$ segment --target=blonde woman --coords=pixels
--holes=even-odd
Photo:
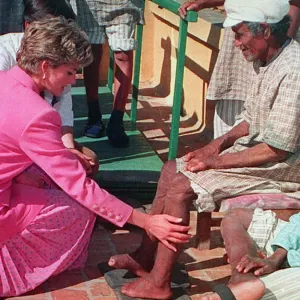
[[[88,178],[84,169],[74,154],[65,147],[61,140],[61,120],[58,113],[39,94],[46,90],[56,96],[60,96],[66,86],[75,83],[76,71],[78,67],[88,65],[92,60],[91,49],[86,36],[73,21],[67,21],[62,18],[52,18],[46,20],[32,23],[25,32],[17,58],[17,66],[6,72],[0,72],[0,80],[2,84],[0,96],[0,257],[0,297],[14,296],[19,295],[35,288],[50,277],[68,269],[82,267],[87,259],[87,249],[96,215],[101,216],[117,226],[122,226],[127,222],[143,228],[171,249],[176,249],[170,243],[182,243],[189,240],[188,227],[179,225],[181,219],[165,215],[146,215],[135,210],[98,186],[95,182]],[[35,170],[43,179],[43,188],[18,183],[13,180],[26,169],[35,165]]]

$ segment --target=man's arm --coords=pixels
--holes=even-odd
[[[187,161],[186,170],[194,172],[198,170],[199,162],[201,164],[206,161],[210,160],[213,158],[218,157],[221,152],[226,149],[230,147],[234,144],[236,140],[243,136],[249,135],[249,125],[245,120],[233,128],[226,134],[214,140],[207,145],[193,152],[188,153],[182,160]],[[201,168],[199,170],[203,170]]]
[[[277,149],[265,143],[261,143],[250,148],[236,153],[229,153],[216,157],[214,162],[212,166],[215,169],[239,168],[242,167],[255,167],[260,166],[264,164],[274,162],[278,162],[284,160],[288,156],[289,152],[283,150]]]
[[[295,38],[297,32],[299,28],[300,22],[300,0],[295,0],[297,1],[290,1],[290,7],[289,14],[291,18],[291,24],[289,29],[288,34],[290,37]]]
[[[274,162],[278,162],[283,160],[288,156],[289,152],[275,148],[265,143],[261,143],[250,148],[236,153],[227,153],[223,155],[213,155],[216,153],[218,154],[222,151],[232,146],[237,139],[248,134],[249,128],[248,122],[244,121],[235,127],[226,134],[215,140],[205,147],[211,147],[211,149],[206,149],[206,157],[195,156],[189,160],[186,166],[186,171],[196,172],[211,169],[224,169],[246,167],[253,167],[260,166],[267,163]]]
[[[287,251],[287,258],[288,262],[291,267],[300,267],[300,215],[299,213],[292,216],[289,221],[280,231],[272,242],[271,244],[272,248],[276,251],[279,249],[283,249]]]

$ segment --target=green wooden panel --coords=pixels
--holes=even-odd
[[[124,121],[126,132],[130,138],[130,143],[129,147],[121,149],[115,148],[110,145],[106,137],[95,139],[88,138],[82,136],[84,126],[87,119],[87,108],[84,88],[78,87],[72,89],[73,99],[74,121],[74,134],[76,141],[85,145],[97,153],[100,163],[99,171],[95,179],[103,187],[111,191],[126,190],[131,190],[136,191],[147,190],[151,191],[155,190],[163,163],[148,143],[145,137],[137,130],[133,126],[128,115],[124,115]],[[103,112],[103,119],[106,124],[108,120],[112,109],[112,95],[108,92],[108,88],[100,88],[99,93],[100,105]]]

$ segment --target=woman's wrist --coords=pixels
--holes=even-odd
[[[131,224],[139,227],[145,230],[147,229],[147,227],[148,221],[151,216],[147,214],[141,212],[135,209],[133,209],[132,213],[127,222]]]

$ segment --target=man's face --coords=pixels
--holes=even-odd
[[[245,58],[248,62],[253,62],[259,60],[264,61],[267,55],[268,45],[265,38],[263,33],[259,33],[255,36],[244,23],[241,23],[231,28],[235,33],[235,46],[240,48]]]

